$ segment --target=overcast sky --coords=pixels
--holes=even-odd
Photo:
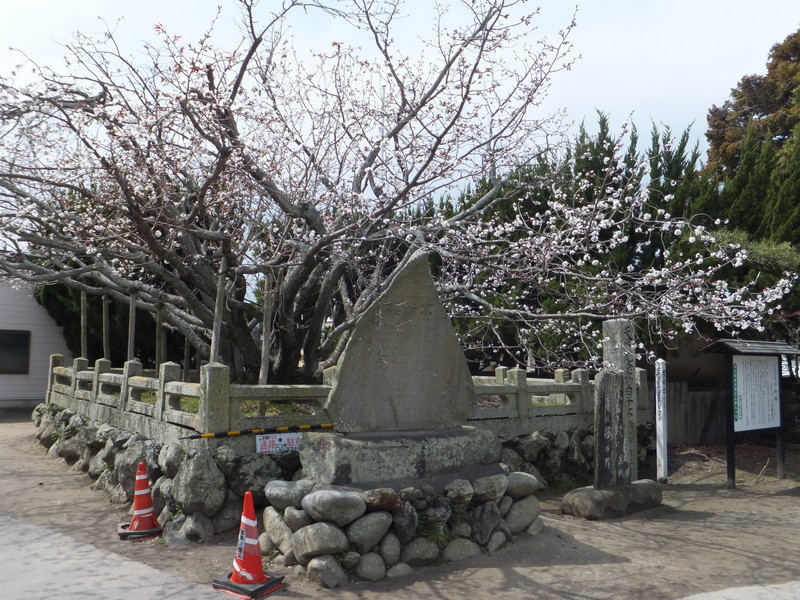
[[[578,0],[577,26],[571,38],[581,58],[572,71],[559,74],[554,80],[546,108],[565,107],[573,121],[594,124],[596,108],[608,114],[615,129],[631,116],[642,133],[648,132],[652,121],[678,132],[693,124],[692,133],[704,149],[705,116],[711,105],[723,103],[743,74],[764,73],[770,47],[800,28],[800,0]],[[231,0],[0,0],[0,74],[7,75],[20,60],[8,47],[21,49],[42,64],[62,65],[58,42],[69,41],[73,32],[100,33],[105,27],[98,17],[102,17],[117,34],[123,45],[133,53],[141,39],[154,40],[153,25],[161,22],[168,31],[193,40],[206,29],[219,4],[223,5],[219,34],[235,37],[238,12],[235,1]],[[529,4],[541,6],[540,33],[551,35],[570,21],[576,2],[568,0],[542,0]],[[336,42],[333,32],[312,30],[298,33],[323,38],[328,34]],[[415,4],[431,0],[408,0],[406,9],[413,14]],[[276,0],[261,0],[265,7]]]

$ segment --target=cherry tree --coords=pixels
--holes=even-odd
[[[518,178],[519,169],[559,149],[561,118],[538,111],[552,76],[571,65],[570,23],[549,40],[536,35],[537,14],[525,12],[522,0],[481,0],[432,6],[428,39],[410,39],[400,2],[296,0],[262,5],[242,0],[243,40],[235,49],[216,46],[213,31],[191,44],[157,24],[160,43],[146,45],[144,58],[125,53],[110,32],[97,42],[79,33],[68,47],[65,68],[36,67],[36,81],[17,85],[13,76],[0,80],[0,268],[9,276],[45,284],[57,281],[90,294],[102,294],[155,311],[207,358],[228,362],[241,380],[263,372],[262,347],[273,381],[309,380],[337,361],[357,317],[375,300],[416,248],[440,257],[439,284],[455,313],[493,315],[518,323],[523,333],[535,331],[539,323],[582,317],[635,316],[657,325],[661,314],[686,327],[707,317],[722,327],[758,325],[758,313],[785,291],[787,281],[766,290],[728,290],[713,278],[714,268],[742,259],[738,250],[717,245],[705,231],[697,230],[697,258],[666,254],[663,267],[630,274],[606,262],[592,270],[594,260],[625,241],[626,232],[687,231],[691,224],[643,208],[643,195],[612,185],[613,171],[590,203],[576,203],[554,177],[550,204],[544,212],[525,213],[529,185]],[[334,21],[343,34],[313,52],[299,50],[290,37],[292,27],[310,18]],[[489,182],[455,209],[439,210],[439,199],[455,197],[479,178]],[[532,290],[555,288],[570,284],[551,314]],[[501,297],[495,292],[512,279],[531,290]],[[491,216],[500,204],[517,214],[510,220]],[[575,281],[592,293],[575,294]]]

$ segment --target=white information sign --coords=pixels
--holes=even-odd
[[[780,368],[778,356],[763,356],[733,355],[733,401],[734,431],[737,432],[762,429],[777,428],[781,426],[780,408]]]
[[[666,361],[662,359],[657,359],[655,365],[656,432],[657,478],[658,482],[662,483],[667,481],[668,475],[668,435],[666,377]]]
[[[276,454],[298,449],[302,433],[298,432],[288,432],[290,433],[272,434],[262,434],[256,436],[256,449],[259,454]]]

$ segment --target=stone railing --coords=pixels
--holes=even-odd
[[[76,358],[71,366],[64,366],[62,355],[51,355],[47,402],[68,408],[90,418],[167,443],[176,442],[182,437],[198,433],[208,433],[298,425],[324,424],[325,418],[322,408],[330,390],[327,385],[242,385],[230,383],[228,366],[214,363],[201,367],[199,383],[181,382],[181,367],[174,363],[161,364],[157,374],[145,372],[138,360],[127,361],[122,369],[112,369],[109,360],[99,359],[92,368],[86,359]]]
[[[161,364],[157,374],[144,371],[139,360],[127,361],[122,369],[113,369],[107,359],[99,359],[92,368],[86,359],[78,358],[69,366],[64,366],[62,355],[52,355],[47,401],[72,410],[93,419],[169,443],[191,434],[297,425],[315,425],[327,422],[323,407],[331,389],[331,385],[243,385],[230,383],[228,366],[214,363],[201,367],[199,383],[181,382],[181,367],[174,363]],[[477,401],[469,417],[469,424],[489,429],[505,440],[537,430],[559,431],[592,426],[594,410],[594,383],[587,370],[557,371],[554,379],[528,378],[524,370],[499,367],[493,377],[473,377]],[[637,369],[638,422],[652,421],[644,369]],[[326,381],[331,382],[332,374],[327,374]]]
[[[509,369],[505,367],[497,367],[494,377],[473,377],[476,399],[476,404],[469,418],[469,424],[490,429],[503,439],[507,439],[539,430],[558,432],[592,427],[594,417],[594,400],[595,386],[588,370],[556,370],[554,379],[530,378],[523,369]],[[636,369],[635,393],[637,397],[637,420],[641,424],[653,421],[652,410],[647,388],[647,377],[645,369]]]

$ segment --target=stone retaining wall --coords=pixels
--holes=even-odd
[[[534,491],[545,488],[542,482],[529,473],[500,474],[473,480],[455,479],[438,491],[428,484],[397,489],[366,490],[319,485],[300,477],[297,454],[240,456],[224,446],[187,452],[175,444],[164,445],[136,434],[95,422],[66,409],[40,403],[33,412],[36,436],[52,456],[61,458],[93,479],[92,488],[106,492],[114,503],[129,503],[133,497],[136,467],[141,460],[147,464],[154,507],[168,544],[208,540],[216,533],[239,528],[243,492],[250,490],[257,506],[264,506],[261,546],[277,568],[306,569],[309,577],[328,587],[343,586],[349,577],[372,580],[409,574],[414,569],[443,560],[452,561],[497,549],[520,534],[536,534],[543,527]]]
[[[239,528],[243,493],[251,490],[256,506],[263,507],[264,532],[260,540],[263,552],[272,558],[276,568],[303,569],[323,586],[342,586],[348,577],[372,580],[398,576],[435,562],[456,560],[501,547],[518,535],[532,535],[542,529],[535,492],[547,485],[539,470],[562,488],[565,482],[583,485],[592,473],[593,439],[589,429],[555,433],[538,432],[504,441],[502,462],[507,473],[470,480],[457,478],[438,489],[426,485],[370,490],[325,486],[303,479],[297,451],[278,455],[238,454],[229,446],[188,450],[176,444],[165,444],[87,418],[52,404],[39,404],[32,414],[38,440],[52,454],[93,478],[92,488],[106,492],[114,503],[132,502],[136,467],[141,460],[148,465],[154,507],[168,544],[208,540],[216,533]]]

